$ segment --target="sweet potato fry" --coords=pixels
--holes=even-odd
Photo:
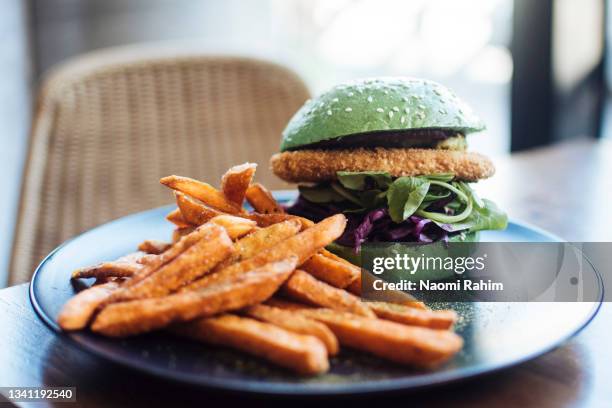
[[[113,297],[113,301],[122,301],[165,296],[186,285],[209,272],[220,262],[229,256],[233,249],[233,243],[223,228],[211,223],[203,227],[205,232],[201,239],[178,256],[141,281],[134,285],[123,289]]]
[[[222,176],[221,183],[221,190],[228,200],[240,207],[242,207],[245,197],[246,192],[252,180],[256,170],[257,165],[253,163],[246,163],[232,167]]]
[[[138,246],[138,250],[148,254],[154,255],[158,255],[162,253],[168,249],[172,244],[156,240],[145,240]]]
[[[335,310],[350,312],[362,316],[375,318],[376,316],[368,306],[355,296],[341,289],[336,288],[328,284],[317,279],[311,275],[301,270],[296,270],[292,275],[285,283],[282,288],[282,293],[291,299],[318,306],[326,307]]]
[[[93,266],[81,268],[74,271],[71,276],[72,279],[87,278],[94,278],[101,279],[115,277],[130,277],[143,268],[143,265],[140,263],[145,254],[141,252],[137,252],[118,258],[116,261],[104,262]]]
[[[198,278],[208,273],[220,262],[229,256],[233,250],[233,243],[224,228],[212,223],[208,223],[201,227],[203,232],[201,239],[171,261],[167,263],[138,283],[122,290],[113,297],[113,301],[121,301],[165,296]]]
[[[283,208],[274,198],[269,190],[268,190],[262,185],[258,183],[254,183],[246,190],[246,198],[250,205],[254,208],[256,212],[265,214],[278,213],[283,213],[285,212]]]
[[[215,217],[210,220],[211,223],[218,225],[226,229],[227,232],[231,239],[234,240],[242,237],[250,233],[257,227],[255,222],[251,220],[241,217],[224,214]]]
[[[359,274],[355,280],[348,285],[345,289],[349,292],[357,296],[361,296],[362,294],[362,281],[361,274]]]
[[[71,277],[72,279],[87,278],[97,278],[124,277],[131,277],[143,268],[143,265],[135,262],[134,263],[114,261],[104,262],[90,267],[86,267],[78,269],[73,272]]]
[[[360,268],[347,262],[340,262],[335,259],[325,256],[320,253],[314,255],[303,264],[301,268],[317,278],[337,288],[345,288],[358,278],[361,273]]]
[[[286,239],[297,234],[300,229],[300,225],[298,221],[294,220],[289,220],[260,229],[236,241],[235,246],[235,250],[232,255],[220,264],[217,268],[219,270],[232,264],[249,258],[254,256],[262,250],[272,247]]]
[[[444,330],[435,330],[423,327],[409,326],[385,320],[367,318],[344,312],[340,312],[329,309],[304,309],[297,312],[326,324],[337,337],[341,345],[368,352],[380,357],[399,363],[427,367],[431,367],[441,364],[449,359],[460,350],[463,344],[462,338],[450,331]]]
[[[197,227],[187,227],[183,228],[176,228],[173,232],[172,239],[173,243],[175,243],[179,241],[182,237],[187,235],[193,232],[196,228]]]
[[[160,183],[174,190],[176,190],[193,197],[199,200],[205,204],[226,213],[233,214],[239,214],[245,212],[242,208],[231,202],[226,198],[224,194],[208,184],[186,177],[172,175],[161,179]]]
[[[216,282],[200,290],[179,293],[159,298],[153,298],[115,303],[106,306],[96,317],[91,327],[94,332],[113,337],[120,337],[138,334],[165,327],[173,323],[187,321],[200,317],[207,317],[229,311],[236,310],[262,302],[269,298],[288,277],[297,265],[297,257],[293,256],[280,261],[267,264],[262,267],[240,275],[219,273]]]
[[[172,223],[179,228],[185,228],[189,227],[193,225],[186,221],[183,216],[180,210],[180,209],[177,208],[169,213],[166,217],[166,221],[167,220]]]
[[[404,324],[427,327],[434,329],[450,329],[457,320],[457,313],[451,310],[441,310],[437,311],[431,310],[425,310],[403,305],[396,304],[385,302],[365,302],[370,308],[380,318]]]
[[[315,337],[306,335],[301,335],[270,324],[247,318],[227,314],[222,316],[200,319],[180,325],[172,329],[175,333],[211,344],[229,347],[257,356],[263,359],[301,374],[312,375],[327,371],[329,367],[326,350],[321,341]]]
[[[255,221],[259,227],[265,227],[281,222],[288,220],[293,219],[299,220],[302,225],[302,230],[311,227],[316,223],[305,218],[284,213],[262,214],[256,212],[252,212],[244,216],[250,219]]]
[[[204,224],[214,217],[224,214],[223,212],[207,206],[198,202],[194,199],[178,191],[174,191],[177,205],[183,220],[188,224],[198,226]]]
[[[266,305],[280,309],[290,311],[298,311],[306,309],[314,309],[319,307],[316,307],[293,301],[275,295],[264,303]]]
[[[119,283],[114,281],[109,282],[93,286],[80,292],[70,299],[62,308],[57,318],[59,326],[64,330],[79,330],[85,328],[91,319],[94,313],[99,306],[108,299],[111,293],[119,287]]]
[[[288,256],[297,256],[299,265],[319,250],[333,241],[342,234],[346,224],[346,216],[339,214],[328,218],[313,226],[281,242],[274,246],[261,251],[257,255],[226,267],[221,272],[240,275],[242,273],[259,267],[271,262],[277,261],[285,258]],[[186,287],[185,290],[192,290],[206,286],[216,279],[216,274],[212,274],[196,281]]]
[[[161,254],[153,257],[148,257],[145,267],[138,271],[124,286],[127,287],[135,285],[139,282],[144,279],[163,265],[171,261],[190,247],[199,241],[209,231],[203,226],[196,229],[190,233],[182,237],[167,250]]]
[[[278,308],[260,304],[245,309],[244,314],[251,317],[274,325],[296,333],[313,336],[319,339],[325,346],[329,355],[336,355],[339,350],[338,341],[334,334],[331,332],[327,326],[312,319]]]

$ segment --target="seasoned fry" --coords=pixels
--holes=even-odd
[[[172,223],[179,228],[185,228],[189,227],[193,225],[186,221],[183,216],[180,210],[177,208],[168,214],[166,217],[167,220]]]
[[[87,278],[93,278],[102,279],[114,277],[130,277],[144,267],[141,263],[145,253],[137,252],[118,258],[116,261],[104,262],[93,266],[81,268],[74,271],[71,276],[72,279]]]
[[[273,307],[278,308],[283,310],[294,311],[298,311],[306,309],[315,309],[316,307],[293,301],[287,300],[286,298],[282,298],[277,296],[274,296],[266,301],[264,304]]]
[[[274,246],[288,238],[297,234],[300,229],[299,221],[293,220],[289,220],[273,225],[269,227],[260,229],[236,241],[234,253],[228,258],[220,264],[217,268],[219,270],[232,264],[249,258],[254,256],[261,251]]]
[[[172,175],[161,179],[160,183],[174,190],[176,190],[193,197],[199,200],[205,204],[226,213],[233,214],[239,214],[244,212],[242,208],[231,202],[226,198],[224,194],[208,184],[186,177]]]
[[[277,261],[285,258],[288,256],[297,256],[299,265],[320,249],[332,242],[343,233],[346,222],[346,216],[339,214],[328,218],[296,235],[289,238],[272,247],[266,249],[258,253],[257,255],[240,262],[231,265],[221,271],[226,273],[239,275],[245,272],[259,267],[271,262]],[[216,279],[216,274],[212,274],[196,281],[186,287],[185,290],[192,290],[206,286]]]
[[[138,250],[148,254],[154,255],[158,255],[167,250],[172,244],[156,240],[145,240],[138,246]]]
[[[396,304],[385,302],[367,302],[367,304],[374,313],[380,318],[404,324],[427,327],[434,329],[450,329],[457,320],[457,313],[451,310],[442,310],[438,311],[430,310],[425,310],[403,305]]]
[[[242,207],[245,197],[246,192],[252,180],[256,170],[257,165],[253,163],[246,163],[232,167],[222,176],[221,183],[221,190],[228,200],[240,207]]]
[[[131,277],[143,268],[143,265],[135,262],[133,263],[125,262],[111,261],[101,263],[94,266],[82,268],[74,271],[72,274],[72,279],[87,278],[98,278],[121,277]]]
[[[94,332],[113,337],[122,337],[138,334],[165,327],[173,323],[186,321],[201,317],[207,317],[229,311],[236,310],[262,302],[269,298],[288,277],[297,265],[297,257],[293,256],[277,262],[273,262],[240,275],[218,273],[216,282],[200,290],[179,293],[159,298],[153,298],[115,303],[109,305],[98,314],[91,327]]]
[[[266,214],[261,214],[256,212],[252,212],[244,216],[250,219],[255,221],[259,227],[265,227],[281,222],[288,220],[293,219],[299,220],[302,225],[303,230],[307,228],[312,227],[315,223],[305,218],[284,213]]]
[[[209,231],[203,226],[196,229],[190,233],[182,237],[176,242],[166,251],[159,255],[153,257],[149,257],[145,267],[140,270],[134,275],[130,281],[126,282],[125,287],[133,286],[150,275],[163,265],[168,263],[200,240]]]
[[[208,273],[220,262],[229,256],[233,250],[233,244],[225,229],[213,223],[209,223],[202,227],[203,233],[201,239],[171,261],[164,265],[141,281],[136,284],[121,290],[112,300],[121,301],[164,296]]]
[[[194,199],[178,191],[174,192],[178,208],[183,219],[189,224],[198,226],[207,222],[214,217],[224,214],[223,212],[207,206],[198,202]]]
[[[177,326],[174,330],[178,334],[216,345],[231,347],[256,356],[301,374],[312,375],[324,372],[330,368],[325,347],[320,340],[312,336],[298,334],[270,324],[247,318],[227,314],[217,317],[200,319]]]
[[[269,190],[259,183],[250,185],[246,192],[246,198],[249,203],[254,208],[256,212],[265,214],[278,213],[283,213],[285,212],[283,208],[274,198]]]
[[[328,284],[317,279],[311,275],[301,270],[296,270],[282,287],[283,294],[292,299],[318,306],[326,307],[335,310],[350,312],[362,316],[375,318],[376,316],[368,306],[355,296],[341,289],[336,288]]]
[[[462,348],[463,340],[453,332],[444,330],[435,330],[423,327],[409,326],[385,320],[367,318],[344,312],[335,311],[330,309],[304,309],[297,312],[324,323],[332,330],[342,345],[369,352],[375,355],[398,363],[429,367],[438,365],[448,360]]]
[[[337,339],[327,326],[312,319],[278,308],[260,304],[245,309],[244,314],[259,320],[266,322],[293,332],[313,336],[319,339],[325,346],[329,355],[336,355],[339,351],[339,347]]]
[[[175,243],[178,242],[182,237],[187,235],[193,232],[196,228],[197,227],[188,227],[184,228],[176,228],[173,232],[172,240],[174,244]]]
[[[246,235],[253,231],[256,227],[256,223],[254,221],[244,218],[225,214],[212,218],[210,222],[225,228],[228,234],[232,240],[237,239]]]
[[[300,267],[318,279],[338,288],[345,288],[360,276],[361,272],[361,269],[347,262],[340,262],[335,259],[331,258],[320,253],[314,255]]]
[[[118,282],[113,281],[93,286],[80,292],[69,300],[62,308],[57,318],[59,326],[64,330],[79,330],[85,328],[99,305],[106,301],[112,292],[116,290],[119,286]]]
[[[357,296],[361,296],[362,294],[362,281],[361,274],[359,274],[355,280],[348,285],[345,289],[349,292]]]

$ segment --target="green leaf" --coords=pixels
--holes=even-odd
[[[491,201],[486,199],[482,199],[483,207],[474,206],[472,213],[464,222],[472,224],[469,231],[472,232],[483,230],[499,230],[507,228],[508,219],[506,214],[496,206],[496,204]]]
[[[464,182],[458,182],[458,183],[463,191],[472,199],[476,207],[480,208],[484,208],[484,202],[469,185],[468,183]]]
[[[372,209],[379,208],[386,205],[386,201],[387,191],[378,190],[377,188],[372,190],[367,190],[362,192],[359,196],[361,202],[363,207],[367,209]]]
[[[420,177],[400,177],[394,181],[389,188],[387,195],[390,216],[394,222],[399,223],[405,220],[417,210],[423,201],[430,187],[430,183],[427,179]]]
[[[362,172],[358,172],[338,171],[337,173],[338,181],[347,189],[363,191],[368,187],[367,181],[369,180],[374,183],[374,185],[380,189],[387,189],[392,182],[392,178],[389,173],[385,172],[368,171]]]
[[[434,181],[449,182],[453,180],[455,176],[454,173],[438,173],[434,174],[423,176],[424,177],[431,181]]]
[[[345,201],[345,198],[341,195],[337,193],[334,189],[327,185],[328,186],[316,186],[312,187],[300,186],[298,188],[301,195],[307,200],[314,203],[319,203],[340,202]]]
[[[334,191],[347,200],[350,201],[359,206],[361,206],[361,202],[357,196],[352,192],[348,190],[338,183],[332,181],[331,186],[331,187]]]

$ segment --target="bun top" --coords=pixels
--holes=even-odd
[[[339,138],[345,139],[353,135],[369,133],[381,133],[375,137],[384,137],[385,131],[396,134],[402,131],[433,129],[465,134],[483,130],[485,125],[473,112],[470,107],[447,88],[437,83],[428,80],[400,77],[387,77],[357,80],[338,85],[305,103],[292,118],[283,132],[281,146],[281,151],[293,150],[319,142]]]

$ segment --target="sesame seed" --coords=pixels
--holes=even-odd
[[[389,111],[388,114],[389,118],[392,119],[394,115],[394,112],[393,111]]]
[[[373,100],[373,97],[372,96],[368,96],[367,100],[370,104]]]
[[[348,107],[346,108],[345,109],[346,112],[351,112],[352,110],[352,108],[350,107]]]
[[[406,97],[402,97],[402,99],[404,102],[408,102],[408,98]]]
[[[421,104],[422,105],[418,105],[418,108],[422,110],[424,110],[427,108],[425,106]]]
[[[327,115],[331,116],[332,114],[332,110],[330,109],[331,110],[327,110]]]
[[[354,93],[353,92],[349,92],[347,95],[350,97],[354,96]]]
[[[332,99],[333,102],[337,102],[340,100],[337,98],[338,97]]]
[[[400,119],[400,123],[402,123],[402,125],[405,121],[405,116],[402,116]]]
[[[384,109],[379,107],[379,108],[376,109],[376,111],[380,113],[384,113]]]
[[[388,95],[389,93],[390,92],[386,90],[385,89],[384,94]]]
[[[405,113],[408,114],[410,113],[409,108],[405,107],[407,108],[404,108]]]
[[[395,105],[392,109],[394,110],[392,111],[399,112],[399,108],[396,106]]]

